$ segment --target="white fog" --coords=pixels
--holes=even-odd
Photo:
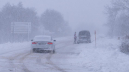
[[[129,60],[129,4],[129,0],[4,0],[0,0],[0,57],[0,72],[128,72]]]

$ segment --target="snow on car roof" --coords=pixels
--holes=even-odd
[[[39,35],[34,37],[34,41],[51,41],[51,39],[52,41],[51,36],[45,35]]]

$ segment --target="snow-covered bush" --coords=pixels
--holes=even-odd
[[[122,41],[120,48],[120,51],[127,54],[128,52],[129,54],[129,36],[125,36],[124,40],[123,38]]]

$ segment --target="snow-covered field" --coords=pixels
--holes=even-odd
[[[95,43],[93,38],[92,41],[94,42],[87,44],[86,43],[80,44],[73,44],[73,38],[71,37],[63,37],[61,38],[56,38],[56,52],[55,54],[43,53],[31,53],[30,50],[31,49],[30,46],[31,42],[17,43],[12,43],[0,44],[0,72],[128,72],[129,70],[129,55],[122,53],[119,51],[119,47],[121,43],[117,38],[99,37],[97,39],[96,43],[97,43],[95,47]]]

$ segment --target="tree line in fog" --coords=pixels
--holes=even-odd
[[[14,41],[18,41],[16,42],[23,41],[27,41],[27,35],[29,35],[25,33],[21,34],[20,33],[18,34],[12,34],[11,31],[11,23],[14,22],[31,22],[31,28],[30,39],[34,37],[36,35],[44,35],[48,34],[53,36],[56,37],[69,35],[71,31],[71,29],[68,24],[68,23],[63,17],[61,13],[55,10],[49,10],[49,9],[42,13],[41,16],[38,16],[36,11],[32,8],[27,8],[23,7],[23,5],[20,1],[20,3],[16,5],[12,5],[9,3],[6,4],[1,8],[0,13],[0,43],[10,42],[12,41],[12,37],[14,37]]]
[[[111,6],[106,7],[107,10],[108,20],[107,26],[109,27],[109,33],[108,34],[113,37],[114,36],[120,36],[129,35],[129,0],[112,0]]]

